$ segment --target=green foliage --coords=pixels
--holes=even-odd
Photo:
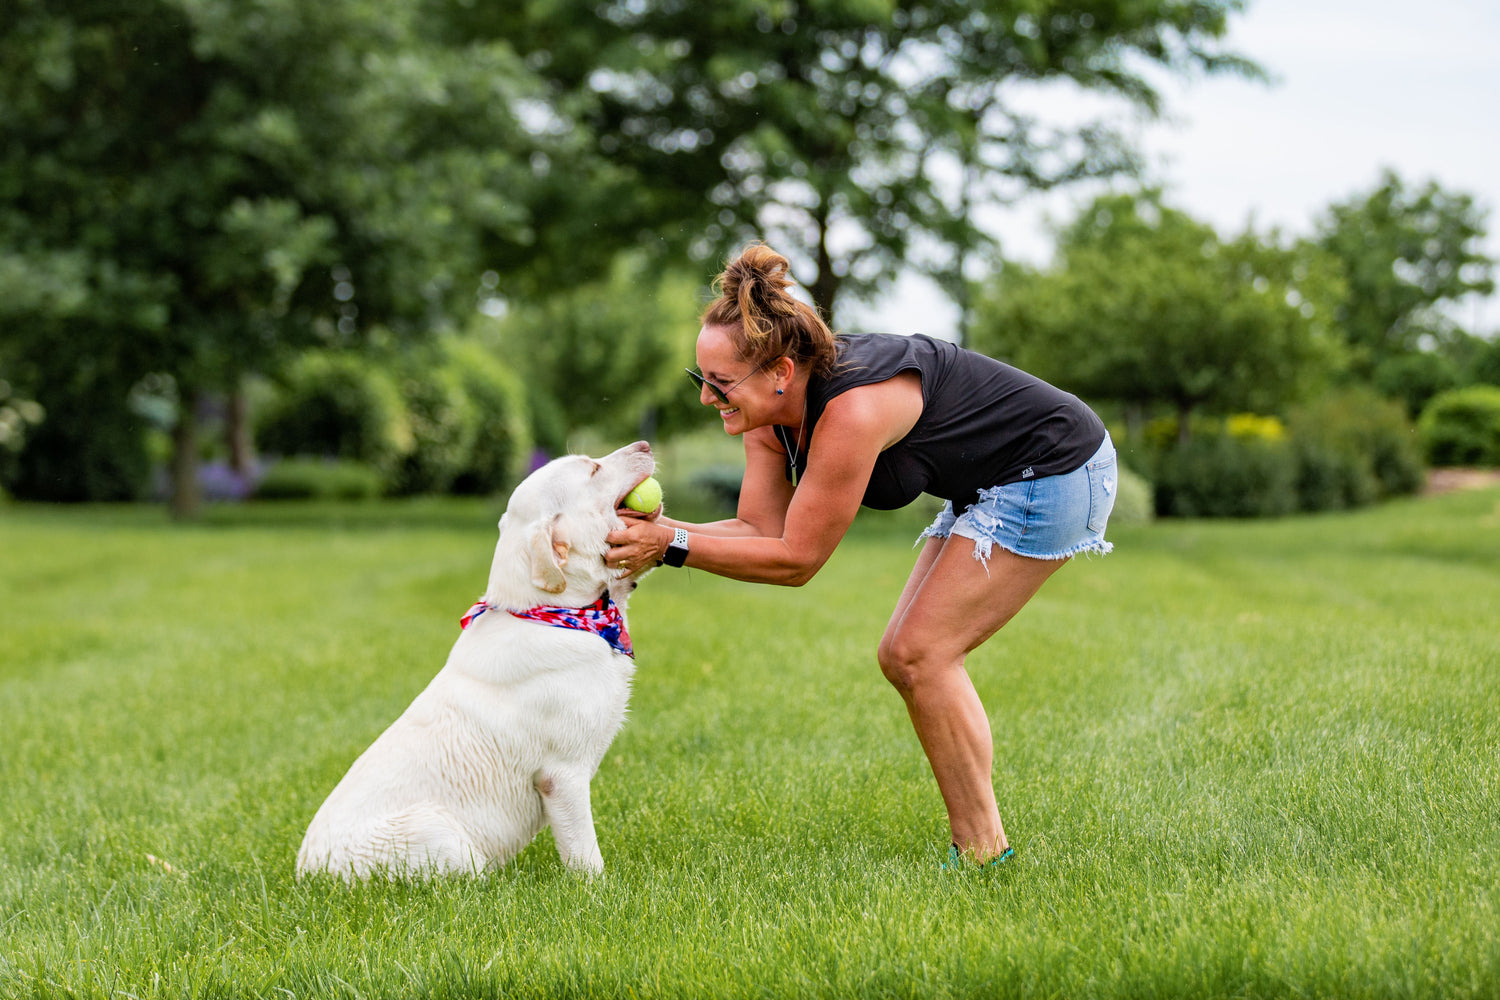
[[[367,465],[334,459],[301,458],[278,461],[267,470],[255,486],[253,497],[259,500],[366,500],[380,496],[383,491],[383,477],[379,471]]]
[[[1294,409],[1289,419],[1299,466],[1298,481],[1299,509],[1310,511],[1355,507],[1391,497],[1417,492],[1425,479],[1422,454],[1411,425],[1399,403],[1384,399],[1367,389],[1353,388],[1323,395]]]
[[[1494,291],[1493,262],[1481,249],[1487,214],[1470,195],[1443,190],[1435,181],[1412,191],[1398,175],[1387,169],[1374,190],[1331,207],[1319,224],[1318,244],[1339,261],[1350,293],[1338,309],[1338,328],[1349,344],[1354,373],[1367,378],[1378,373],[1382,365],[1448,339],[1458,331],[1437,307],[1473,293],[1487,295]]]
[[[693,365],[693,343],[697,333],[695,285],[677,275],[659,275],[644,256],[621,256],[604,279],[521,306],[503,320],[496,337],[500,354],[515,366],[525,380],[539,443],[555,453],[570,450],[570,439],[586,430],[610,442],[648,436],[654,416],[670,409],[675,427],[703,419],[686,409],[698,409],[681,369]]]
[[[396,381],[364,356],[341,352],[308,352],[291,364],[283,376],[281,389],[260,414],[256,437],[262,449],[274,455],[346,459],[373,467],[388,479],[394,476],[417,442]]]
[[[1412,351],[1386,357],[1376,365],[1371,383],[1382,395],[1399,400],[1404,404],[1408,415],[1414,419],[1435,395],[1458,386],[1463,378],[1459,366],[1449,355],[1430,351]]]
[[[460,372],[435,350],[412,353],[401,360],[397,378],[412,435],[412,446],[403,457],[393,482],[394,493],[402,494],[443,493],[466,467],[479,431],[480,415],[478,408],[467,394]]]
[[[18,499],[69,502],[141,500],[148,492],[150,469],[147,448],[147,423],[129,408],[127,387],[120,385],[116,374],[94,360],[84,358],[72,371],[49,367],[29,386],[34,398],[17,407],[17,415],[25,425],[22,446],[17,453],[0,447],[0,483]]]
[[[1156,510],[1166,516],[1273,517],[1297,511],[1322,511],[1357,507],[1419,490],[1426,475],[1413,430],[1400,405],[1361,387],[1327,393],[1291,409],[1287,421],[1253,414],[1236,414],[1221,420],[1199,417],[1192,420],[1190,439],[1181,441],[1174,420],[1165,417],[1147,425],[1142,441],[1156,456]]]
[[[1421,415],[1418,427],[1429,459],[1433,464],[1442,466],[1467,465],[1500,466],[1500,385],[1474,385],[1443,393],[1434,398]]]
[[[948,841],[941,802],[901,701],[874,668],[874,649],[914,557],[915,521],[854,533],[806,589],[755,588],[697,571],[653,573],[629,604],[639,664],[629,718],[593,782],[592,803],[608,870],[601,880],[566,873],[547,833],[500,873],[414,885],[295,879],[292,860],[309,819],[342,773],[436,673],[492,557],[496,510],[489,501],[213,506],[204,515],[212,530],[169,530],[156,510],[9,508],[0,519],[0,891],[0,994],[10,998],[356,997],[404,998],[767,997],[1387,998],[1488,1000],[1500,993],[1495,793],[1500,777],[1495,611],[1500,602],[1494,489],[1318,518],[1111,529],[1116,554],[1065,566],[1013,622],[965,661],[996,731],[996,793],[1017,857],[1008,871],[946,875],[936,868]]]
[[[1115,503],[1109,519],[1110,526],[1148,524],[1154,519],[1155,513],[1154,489],[1148,480],[1120,462],[1117,466],[1118,485]]]
[[[257,435],[262,448],[271,454],[343,459],[377,469],[389,493],[404,494],[447,492],[494,493],[517,481],[531,450],[524,390],[515,373],[499,362],[492,351],[471,337],[448,336],[417,350],[358,353],[310,351],[287,368],[279,387],[263,403]]]
[[[378,326],[414,337],[472,309],[476,284],[490,254],[536,242],[530,202],[533,156],[568,152],[567,130],[518,117],[538,92],[508,44],[447,36],[446,26],[417,5],[328,0],[307,4],[250,0],[86,0],[77,4],[10,4],[0,43],[0,300],[4,340],[32,365],[65,373],[86,358],[114,372],[120,396],[148,373],[169,373],[181,388],[181,419],[191,421],[201,391],[231,391],[244,372],[272,370],[307,345],[350,345]],[[48,432],[60,440],[125,435],[126,428],[103,430],[99,420],[124,418],[111,407],[89,415],[38,397],[55,421],[75,424]],[[191,472],[193,455],[185,455],[173,469]]]
[[[1156,514],[1171,517],[1277,517],[1297,510],[1297,458],[1288,442],[1223,434],[1198,436],[1173,445],[1158,458],[1155,483]]]
[[[1250,232],[1226,243],[1207,225],[1163,204],[1158,194],[1102,196],[1060,235],[1056,263],[1046,271],[1008,265],[977,308],[969,345],[1015,364],[1088,399],[1116,401],[1136,410],[1171,409],[1185,432],[1196,410],[1222,414],[1243,410],[1274,413],[1318,383],[1337,361],[1329,325],[1341,288],[1322,259],[1302,248],[1283,248]]]
[[[520,480],[532,451],[532,439],[524,384],[515,370],[501,363],[493,353],[474,338],[445,338],[442,347],[447,363],[457,374],[463,391],[476,415],[475,434],[467,455],[451,485],[452,492],[467,494],[489,494],[501,492]]]
[[[22,450],[28,430],[45,418],[45,409],[34,400],[21,397],[9,382],[0,377],[0,489],[15,476],[15,457]]]
[[[539,245],[566,238],[579,242],[647,231],[701,259],[721,260],[750,237],[763,237],[793,258],[816,304],[832,315],[841,288],[867,292],[914,263],[942,276],[990,239],[975,222],[977,206],[1076,179],[1111,175],[1136,165],[1131,143],[1108,118],[1069,125],[1042,123],[1019,107],[1011,92],[1027,84],[1066,81],[1154,114],[1162,99],[1151,69],[1252,72],[1249,62],[1226,53],[1220,44],[1239,5],[1231,0],[1062,1],[1031,8],[1005,2],[827,0],[813,4],[734,2],[695,6],[657,0],[601,4],[588,0],[540,3],[474,5],[453,13],[463,30],[511,41],[591,138],[594,151],[621,171],[617,185],[565,194],[588,200],[585,231],[550,226],[538,231]],[[962,177],[959,196],[934,177]]]
[[[1470,360],[1467,372],[1466,382],[1494,385],[1500,385],[1500,335],[1496,335],[1487,341],[1481,341]]]

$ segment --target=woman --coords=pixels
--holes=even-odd
[[[696,346],[700,402],[717,409],[727,433],[743,438],[746,462],[736,518],[708,524],[688,524],[654,514],[630,519],[610,536],[609,565],[630,569],[663,561],[746,581],[796,586],[807,582],[829,558],[862,505],[883,509],[905,506],[924,491],[947,500],[943,512],[922,534],[926,540],[879,644],[878,664],[903,698],[946,805],[952,834],[951,859],[995,864],[1012,856],[991,785],[993,747],[986,713],[964,667],[966,655],[1008,622],[1057,569],[1079,552],[1111,550],[1102,534],[1115,496],[1115,452],[1101,420],[1077,398],[995,360],[922,336],[834,336],[813,309],[791,295],[787,260],[764,245],[752,245],[730,264],[717,282],[721,294],[705,311]]]

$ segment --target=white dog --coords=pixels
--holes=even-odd
[[[620,523],[615,510],[625,495],[655,470],[649,445],[639,441],[598,460],[576,455],[554,460],[519,484],[508,501],[485,596],[471,608],[445,666],[399,718],[360,756],[314,816],[298,853],[297,873],[328,871],[350,878],[475,872],[507,863],[550,823],[564,864],[590,873],[603,871],[590,805],[590,780],[624,720],[634,666],[622,609],[637,580],[605,567],[606,533]]]

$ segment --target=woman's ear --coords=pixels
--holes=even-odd
[[[782,394],[790,385],[796,375],[796,363],[789,357],[783,355],[772,368],[777,387],[777,394]]]

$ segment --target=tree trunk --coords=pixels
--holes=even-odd
[[[196,517],[201,505],[201,493],[198,476],[197,415],[200,393],[184,385],[180,393],[178,418],[172,434],[171,487],[170,511],[173,518],[180,520]]]
[[[243,480],[248,482],[254,468],[254,451],[251,431],[248,399],[242,379],[235,379],[229,395],[226,419],[226,442],[229,452],[231,469]]]
[[[816,253],[817,277],[809,291],[825,322],[832,325],[833,321],[833,307],[840,283],[839,277],[834,273],[832,257],[827,244],[828,230],[828,209],[825,201],[814,213],[818,231],[818,240]]]

